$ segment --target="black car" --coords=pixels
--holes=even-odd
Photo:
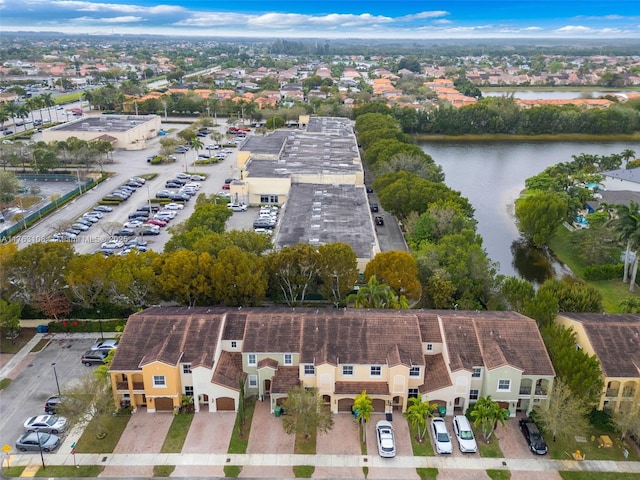
[[[130,220],[141,219],[148,219],[150,213],[142,211],[137,211],[128,215],[128,219]]]
[[[60,403],[63,401],[61,396],[57,395],[53,395],[48,398],[45,403],[44,408],[44,412],[48,414],[56,414],[56,411]]]
[[[173,201],[179,201],[186,202],[190,200],[190,196],[185,194],[177,193],[175,193],[169,196],[169,198]]]
[[[182,186],[182,184],[177,183],[169,181],[168,180],[165,184],[165,188],[181,188]]]
[[[382,226],[384,225],[384,221],[383,217],[379,216],[376,216],[375,219],[375,224],[378,226]]]
[[[269,220],[265,220],[259,219],[253,222],[253,225],[254,229],[257,228],[274,229],[276,223]]]
[[[531,419],[526,418],[520,420],[519,425],[522,432],[532,452],[539,455],[543,455],[547,453],[547,446],[537,426]]]
[[[160,234],[160,231],[155,229],[143,229],[140,233],[141,236],[153,235],[156,236]]]
[[[144,205],[138,208],[137,207],[137,211],[146,212],[156,212],[159,210],[159,206],[155,205]]]
[[[104,364],[107,357],[109,353],[108,351],[103,351],[97,350],[99,351],[88,350],[83,354],[81,358],[81,362],[86,366],[91,366],[97,364]]]
[[[124,228],[114,233],[114,236],[118,237],[123,236],[135,236],[136,234],[134,230],[132,229]]]
[[[370,206],[371,212],[378,212],[379,210],[378,204],[374,203],[371,203]]]
[[[155,194],[156,199],[157,198],[171,198],[169,197],[173,194],[171,192],[165,191],[161,191]]]

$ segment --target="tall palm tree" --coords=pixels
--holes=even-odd
[[[504,426],[505,420],[509,418],[509,411],[499,406],[499,404],[492,400],[491,396],[480,397],[474,405],[470,413],[474,426],[480,428],[484,439],[488,442],[495,429],[498,421]]]
[[[366,390],[363,390],[354,400],[353,409],[356,415],[356,420],[360,421],[363,438],[363,444],[366,440],[366,429],[364,426],[370,419],[371,414],[373,411],[373,406],[372,399],[366,394]]]
[[[611,222],[615,231],[618,235],[619,240],[626,242],[626,247],[623,278],[623,282],[627,282],[629,278],[629,262],[632,249],[637,246],[638,238],[640,231],[640,205],[632,200],[629,205],[619,205],[615,206],[617,215]],[[637,262],[635,262],[637,267]]]
[[[355,308],[396,309],[405,309],[409,308],[409,303],[404,295],[398,297],[389,285],[379,283],[375,275],[372,275],[369,279],[367,285],[361,286],[356,294],[352,294],[347,297],[347,304],[353,304]]]
[[[438,408],[437,404],[432,404],[427,401],[423,401],[418,397],[413,397],[409,399],[409,405],[404,415],[412,426],[412,427],[416,429],[418,442],[422,442],[426,434],[428,426],[428,419],[433,417]]]
[[[622,158],[625,162],[625,166],[631,158],[635,158],[635,151],[631,149],[625,149],[620,154]]]

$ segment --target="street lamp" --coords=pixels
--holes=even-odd
[[[98,308],[96,311],[98,318],[100,332],[101,338],[101,340],[104,340],[103,331],[100,315],[100,311]]]
[[[56,368],[56,363],[54,362],[51,364],[53,368],[54,376],[57,388],[58,393],[59,397],[61,395],[59,383]]]
[[[46,468],[42,447],[39,434],[39,428],[36,428],[35,430],[37,437],[42,464],[44,471]]]

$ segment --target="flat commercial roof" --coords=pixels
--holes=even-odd
[[[376,241],[367,196],[364,186],[342,185],[292,184],[287,202],[283,211],[279,229],[275,243],[277,249],[302,243],[317,245],[338,242],[347,243],[353,248],[358,258],[371,258],[373,247]]]
[[[62,124],[52,128],[53,130],[64,131],[82,131],[109,132],[115,133],[120,132],[124,132],[143,124],[155,118],[155,115],[101,115],[99,116],[85,116],[77,120]]]

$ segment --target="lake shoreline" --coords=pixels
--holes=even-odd
[[[472,143],[482,142],[575,142],[636,142],[640,141],[640,133],[629,135],[624,134],[616,135],[597,135],[575,134],[539,135],[522,135],[502,134],[480,135],[457,135],[459,136],[445,135],[411,134],[416,142],[474,142]]]

